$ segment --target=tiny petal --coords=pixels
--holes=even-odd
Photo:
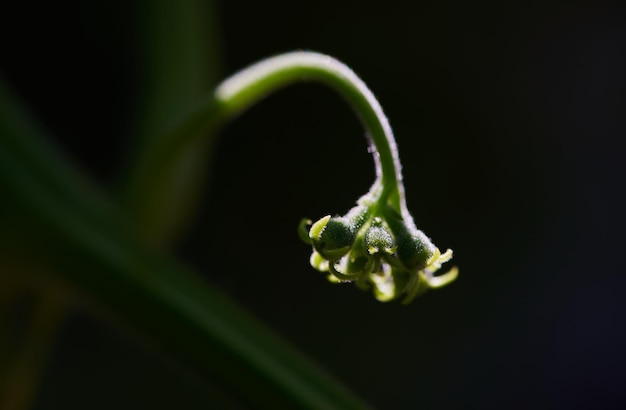
[[[311,256],[310,259],[310,263],[312,267],[321,272],[327,272],[329,269],[328,264],[330,263],[322,257],[319,253],[314,251]]]
[[[385,267],[378,272],[374,273],[370,275],[370,280],[373,286],[373,292],[376,299],[382,302],[387,302],[393,300],[397,297],[397,289],[396,284],[392,275],[391,274],[391,269],[385,265]]]
[[[312,240],[309,236],[309,232],[310,230],[306,228],[313,223],[312,222],[311,220],[306,218],[302,218],[298,226],[298,233],[302,241],[307,244],[312,244]]]
[[[457,267],[453,267],[447,273],[435,277],[429,278],[427,282],[429,287],[435,289],[441,288],[453,282],[457,277],[459,271]]]

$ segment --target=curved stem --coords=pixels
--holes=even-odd
[[[398,151],[391,127],[378,101],[366,85],[349,67],[330,56],[318,53],[296,51],[268,58],[240,71],[223,81],[211,95],[187,114],[186,119],[165,133],[152,148],[139,159],[128,190],[134,198],[145,197],[154,198],[171,173],[172,162],[189,146],[202,139],[216,135],[216,129],[271,93],[296,82],[315,81],[325,84],[338,91],[356,112],[367,131],[367,135],[371,142],[376,168],[377,179],[370,194],[374,199],[388,202],[397,212],[408,216],[404,202],[404,192]]]
[[[389,122],[376,98],[366,85],[349,67],[330,56],[318,53],[297,51],[283,54],[263,60],[235,74],[220,84],[215,93],[215,99],[220,119],[230,119],[267,95],[295,82],[306,81],[317,81],[325,84],[339,92],[352,107],[361,120],[371,141],[376,164],[377,180],[382,183],[383,188],[380,194],[382,200],[390,200],[392,206],[400,212],[403,193],[401,170],[397,147]]]

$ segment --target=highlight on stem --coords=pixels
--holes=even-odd
[[[398,151],[391,127],[378,101],[366,85],[349,67],[330,56],[314,52],[296,51],[268,58],[250,66],[224,81],[217,89],[213,101],[219,119],[225,120],[233,117],[268,94],[294,82],[313,81],[324,83],[340,93],[351,106],[364,125],[376,166],[376,179],[370,190],[357,201],[357,205],[344,216],[324,216],[315,223],[304,218],[299,225],[299,233],[302,240],[314,248],[310,261],[315,269],[327,273],[331,282],[354,282],[359,289],[371,290],[379,301],[389,301],[401,298],[405,305],[429,289],[440,288],[454,281],[459,273],[455,266],[443,275],[436,275],[442,264],[452,259],[452,249],[442,253],[423,232],[417,228],[406,206]]]

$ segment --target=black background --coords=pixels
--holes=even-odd
[[[626,11],[618,2],[478,2],[327,1],[307,2],[234,0],[217,3],[221,78],[264,57],[302,48],[327,53],[350,65],[378,97],[394,129],[403,163],[408,205],[417,223],[441,249],[452,248],[461,277],[451,286],[425,295],[407,307],[394,303],[382,304],[350,285],[331,285],[308,265],[310,248],[298,241],[295,228],[301,217],[318,218],[329,213],[343,213],[369,188],[375,174],[360,125],[348,106],[330,90],[314,84],[293,85],[251,109],[221,132],[200,214],[175,252],[243,305],[379,409],[524,409],[623,408],[626,404],[626,353],[624,252],[623,141],[625,135]],[[137,2],[12,2],[0,14],[3,73],[74,162],[103,186],[113,187],[123,169],[137,107]],[[79,309],[64,323],[35,405],[36,409],[207,408],[211,396],[134,339]]]

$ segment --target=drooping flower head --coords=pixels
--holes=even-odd
[[[418,230],[408,212],[398,212],[385,201],[381,199],[379,187],[375,184],[368,194],[360,198],[356,205],[344,216],[325,216],[314,223],[305,219],[300,222],[300,237],[314,248],[310,259],[311,265],[319,271],[328,273],[328,279],[332,282],[353,282],[362,290],[372,289],[375,297],[380,301],[389,301],[402,298],[402,302],[406,304],[429,289],[442,287],[456,279],[458,272],[456,266],[443,275],[434,276],[441,266],[453,257],[450,248],[443,254],[422,231]]]

